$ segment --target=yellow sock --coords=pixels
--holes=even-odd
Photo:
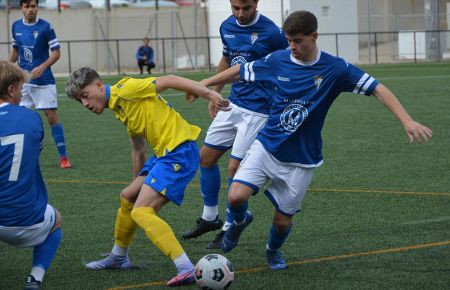
[[[157,216],[153,208],[149,207],[142,207],[138,208],[134,208],[131,213],[131,215],[134,220],[145,232],[147,236],[158,249],[173,260],[183,253],[184,251],[178,240],[176,238],[170,226],[163,220]]]
[[[115,244],[121,247],[128,247],[131,243],[134,237],[136,230],[137,226],[136,222],[132,218],[131,213],[134,205],[130,203],[125,199],[121,197],[120,200],[121,205],[117,213],[115,227],[115,235],[114,233],[115,240]]]

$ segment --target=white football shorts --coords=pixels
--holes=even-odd
[[[227,111],[219,111],[208,129],[204,144],[206,146],[225,151],[232,147],[231,153],[231,157],[238,160],[242,160],[255,139],[257,134],[265,125],[268,119],[268,115],[255,112],[239,107],[231,103],[230,103],[231,110]]]
[[[33,247],[39,245],[44,242],[54,225],[56,220],[56,214],[54,209],[51,205],[47,204],[46,210],[44,214],[44,220],[40,223],[29,226],[17,227],[8,227],[0,226],[0,240],[12,245],[20,247]]]
[[[40,86],[24,83],[22,91],[22,96],[21,100],[20,105],[29,108],[33,107],[40,110],[47,109],[55,109],[58,107],[57,100],[57,96],[56,85],[48,85]]]
[[[239,182],[252,188],[257,192],[269,181],[271,181],[266,188],[265,194],[279,212],[287,216],[291,216],[300,210],[302,202],[314,174],[314,168],[309,168],[301,167],[279,161],[265,149],[259,140],[255,140],[244,159],[243,159],[232,182]]]

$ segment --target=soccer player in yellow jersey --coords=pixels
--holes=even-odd
[[[96,71],[86,66],[72,73],[67,81],[66,90],[69,97],[78,101],[92,112],[99,114],[106,108],[111,109],[117,119],[126,124],[131,140],[134,181],[120,193],[120,207],[117,214],[115,228],[115,243],[111,252],[107,258],[86,264],[87,269],[122,269],[133,268],[128,256],[128,248],[133,239],[137,226],[141,227],[152,242],[159,250],[172,259],[177,269],[177,275],[168,282],[166,286],[181,286],[195,283],[194,267],[168,224],[157,215],[160,209],[170,201],[178,205],[182,203],[186,186],[194,177],[199,165],[199,153],[196,141],[201,128],[190,124],[181,117],[159,93],[170,88],[198,95],[210,101],[219,109],[228,110],[228,101],[222,98],[220,94],[209,89],[200,83],[177,76],[152,77],[144,79],[124,78],[114,85],[104,84]],[[156,154],[145,162],[146,140]]]

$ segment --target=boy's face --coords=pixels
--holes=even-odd
[[[318,34],[319,33],[315,32],[310,35],[305,35],[301,33],[290,35],[286,34],[287,39],[293,56],[298,60],[303,61],[308,61],[312,60],[315,56],[316,50],[316,42]]]
[[[27,23],[34,23],[36,20],[38,6],[35,0],[32,0],[27,3],[23,3],[23,4],[21,7],[22,12]]]
[[[101,81],[97,80],[92,83],[81,90],[80,91],[77,98],[80,103],[89,110],[97,114],[101,114],[106,106],[105,89],[104,85]]]
[[[252,0],[230,0],[231,7],[233,16],[238,20],[239,24],[244,25],[249,24],[255,17],[256,16],[257,4],[258,1]]]

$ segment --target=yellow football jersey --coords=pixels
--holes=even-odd
[[[199,127],[190,124],[182,118],[180,114],[173,109],[169,103],[156,92],[156,82],[157,78],[153,77],[142,79],[126,78],[120,80],[119,82],[107,89],[107,99],[109,94],[108,106],[114,113],[115,117],[126,125],[130,136],[140,136],[145,138],[152,147],[157,157],[163,156],[185,141],[193,141],[197,139],[201,130]]]

